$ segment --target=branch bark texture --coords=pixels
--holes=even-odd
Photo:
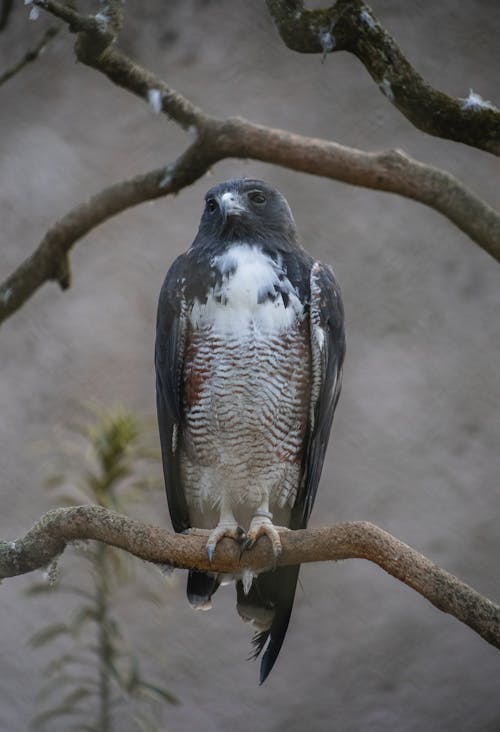
[[[302,53],[324,54],[347,50],[359,59],[382,92],[414,126],[429,134],[463,143],[500,156],[500,110],[474,93],[463,99],[456,99],[434,88],[421,77],[405,56],[393,37],[385,30],[371,8],[360,0],[338,0],[326,9],[305,10],[303,0],[267,0],[267,5],[282,39],[289,49]]]
[[[311,138],[253,124],[242,119],[214,120],[203,124],[200,136],[177,160],[163,167],[110,186],[72,210],[50,228],[37,248],[0,286],[0,323],[16,311],[47,281],[56,279],[64,290],[71,282],[68,254],[74,244],[91,230],[111,217],[137,204],[175,193],[199,179],[219,160],[226,158],[254,159],[348,183],[399,194],[429,206],[444,215],[493,257],[500,262],[500,215],[450,174],[417,161],[397,150],[380,153],[367,153],[324,140]]]
[[[146,525],[98,506],[79,506],[52,510],[44,515],[25,536],[14,541],[0,541],[0,579],[27,573],[46,566],[59,556],[72,540],[94,539],[122,549],[144,560],[179,568],[234,573],[247,568],[257,572],[272,568],[274,559],[268,538],[260,539],[254,548],[240,556],[239,547],[231,539],[224,539],[217,547],[212,562],[208,561],[205,549],[208,532],[198,530],[188,535],[176,534],[158,527]],[[279,566],[354,558],[362,558],[373,562],[397,579],[415,590],[440,610],[450,614],[467,625],[495,647],[500,648],[500,607],[398,539],[371,523],[358,521],[338,524],[332,527],[281,532],[283,550],[277,562]]]

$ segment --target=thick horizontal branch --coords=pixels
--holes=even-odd
[[[224,121],[213,120],[203,125],[203,133],[176,162],[107,188],[67,214],[48,231],[38,247],[0,286],[0,323],[16,311],[46,281],[57,280],[64,289],[69,285],[68,253],[75,242],[104,221],[134,205],[176,192],[203,176],[214,163],[225,158],[254,159],[356,185],[394,193],[419,201],[444,215],[494,258],[500,262],[500,215],[450,174],[414,160],[399,151],[368,153],[324,140],[306,137],[253,124],[241,119]]]
[[[392,36],[385,30],[370,8],[361,0],[338,0],[327,9],[305,10],[302,0],[267,0],[267,5],[283,41],[291,49],[298,52],[324,54],[343,50],[352,53],[360,60],[386,97],[418,128],[429,134],[463,143],[500,156],[500,111],[493,105],[472,92],[463,99],[456,99],[434,88],[421,77],[407,59]]]
[[[228,134],[227,155],[251,158],[355,185],[398,194],[417,201],[434,209],[445,216],[494,258],[500,262],[500,215],[452,175],[435,167],[418,162],[399,150],[391,150],[379,153],[369,153],[325,140],[305,137],[281,130],[272,129],[242,121],[236,120],[227,124]],[[240,134],[230,135],[231,128],[239,129]]]
[[[162,528],[146,525],[98,506],[79,506],[53,510],[45,514],[25,536],[14,541],[0,541],[0,578],[12,577],[45,567],[60,555],[71,540],[94,539],[122,549],[144,560],[173,567],[233,573],[247,569],[257,572],[272,568],[274,559],[268,538],[260,539],[254,548],[240,556],[239,546],[229,538],[218,544],[212,563],[208,561],[205,546],[208,532],[199,531],[186,535],[174,534]],[[367,522],[348,522],[326,528],[281,532],[283,550],[276,564],[280,566],[312,562],[363,558],[375,563],[394,577],[418,592],[436,607],[466,624],[491,644],[500,649],[500,607],[433,563],[424,556],[377,526]]]

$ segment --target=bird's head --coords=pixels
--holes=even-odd
[[[293,244],[296,238],[296,226],[289,206],[283,195],[276,189],[260,180],[242,178],[227,181],[212,187],[205,196],[205,207],[200,224],[200,235],[228,243],[234,241],[250,240],[266,242],[280,240]]]

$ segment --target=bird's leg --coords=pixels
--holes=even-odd
[[[255,512],[250,524],[246,539],[244,543],[244,549],[251,548],[259,537],[265,535],[270,540],[275,561],[281,553],[282,548],[279,533],[272,521],[273,516],[269,509],[269,500],[267,495]]]
[[[221,507],[219,521],[216,527],[210,531],[209,537],[206,546],[206,552],[211,563],[216,546],[220,540],[226,537],[234,539],[237,543],[241,543],[245,538],[245,532],[238,524],[229,505],[223,503]]]

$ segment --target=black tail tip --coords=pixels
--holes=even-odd
[[[268,677],[274,666],[281,648],[281,642],[277,648],[275,643],[274,645],[272,637],[262,658],[259,677],[259,686],[262,686]]]
[[[272,666],[268,668],[264,663],[264,659],[261,663],[260,669],[259,680],[259,686],[262,686],[266,680],[272,668]]]
[[[269,650],[272,640],[270,640],[267,649],[264,654],[260,663],[259,686],[261,686],[267,678],[271,672],[278,655],[277,652],[272,659],[269,654]],[[262,652],[269,638],[270,632],[267,630],[263,630],[258,633],[256,633],[252,639],[252,651],[248,657],[248,660],[255,660]]]
[[[283,642],[283,638],[273,638],[271,630],[256,632],[252,639],[252,643],[253,647],[252,652],[249,657],[249,661],[255,659],[260,655],[267,643],[267,647],[263,654],[260,666],[259,681],[259,685],[263,684],[269,675],[274,666],[279,654]]]

